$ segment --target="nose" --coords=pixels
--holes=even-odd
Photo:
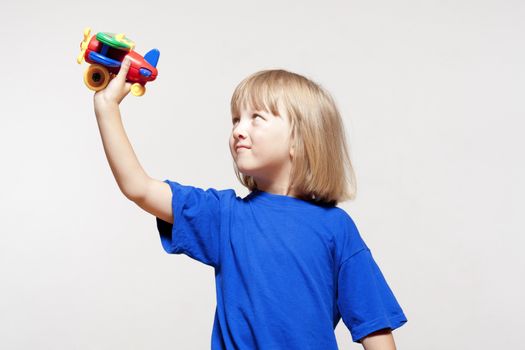
[[[246,131],[244,126],[243,125],[242,120],[240,123],[239,121],[235,127],[234,127],[233,131],[233,135],[235,139],[245,139],[246,137]]]

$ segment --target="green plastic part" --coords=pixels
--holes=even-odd
[[[124,36],[123,40],[118,40],[115,33],[99,32],[96,36],[97,40],[109,46],[118,49],[130,51],[132,48],[133,41],[128,38]]]

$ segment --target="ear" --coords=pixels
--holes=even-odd
[[[290,150],[289,152],[291,157],[293,158],[294,154],[294,146],[295,142],[294,141],[294,137],[293,132],[290,137]]]

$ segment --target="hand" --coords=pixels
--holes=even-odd
[[[119,105],[129,92],[132,84],[126,81],[126,77],[130,67],[131,63],[130,59],[127,57],[125,57],[121,65],[121,67],[117,75],[111,80],[106,88],[95,93],[94,98],[95,107],[108,104]]]

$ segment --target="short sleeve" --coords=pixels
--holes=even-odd
[[[350,331],[353,341],[358,342],[364,337],[376,331],[387,328],[393,330],[403,325],[407,320],[402,310],[368,248],[363,248],[344,261],[340,267],[338,277],[338,283],[337,304],[342,317],[343,321]]]
[[[219,260],[219,243],[221,210],[220,192],[213,188],[205,190],[197,187],[182,185],[174,181],[164,180],[164,182],[169,184],[172,192],[172,206],[174,223],[170,224],[157,217],[156,220],[162,246],[167,253],[174,254],[184,254],[207,265],[217,267]]]

